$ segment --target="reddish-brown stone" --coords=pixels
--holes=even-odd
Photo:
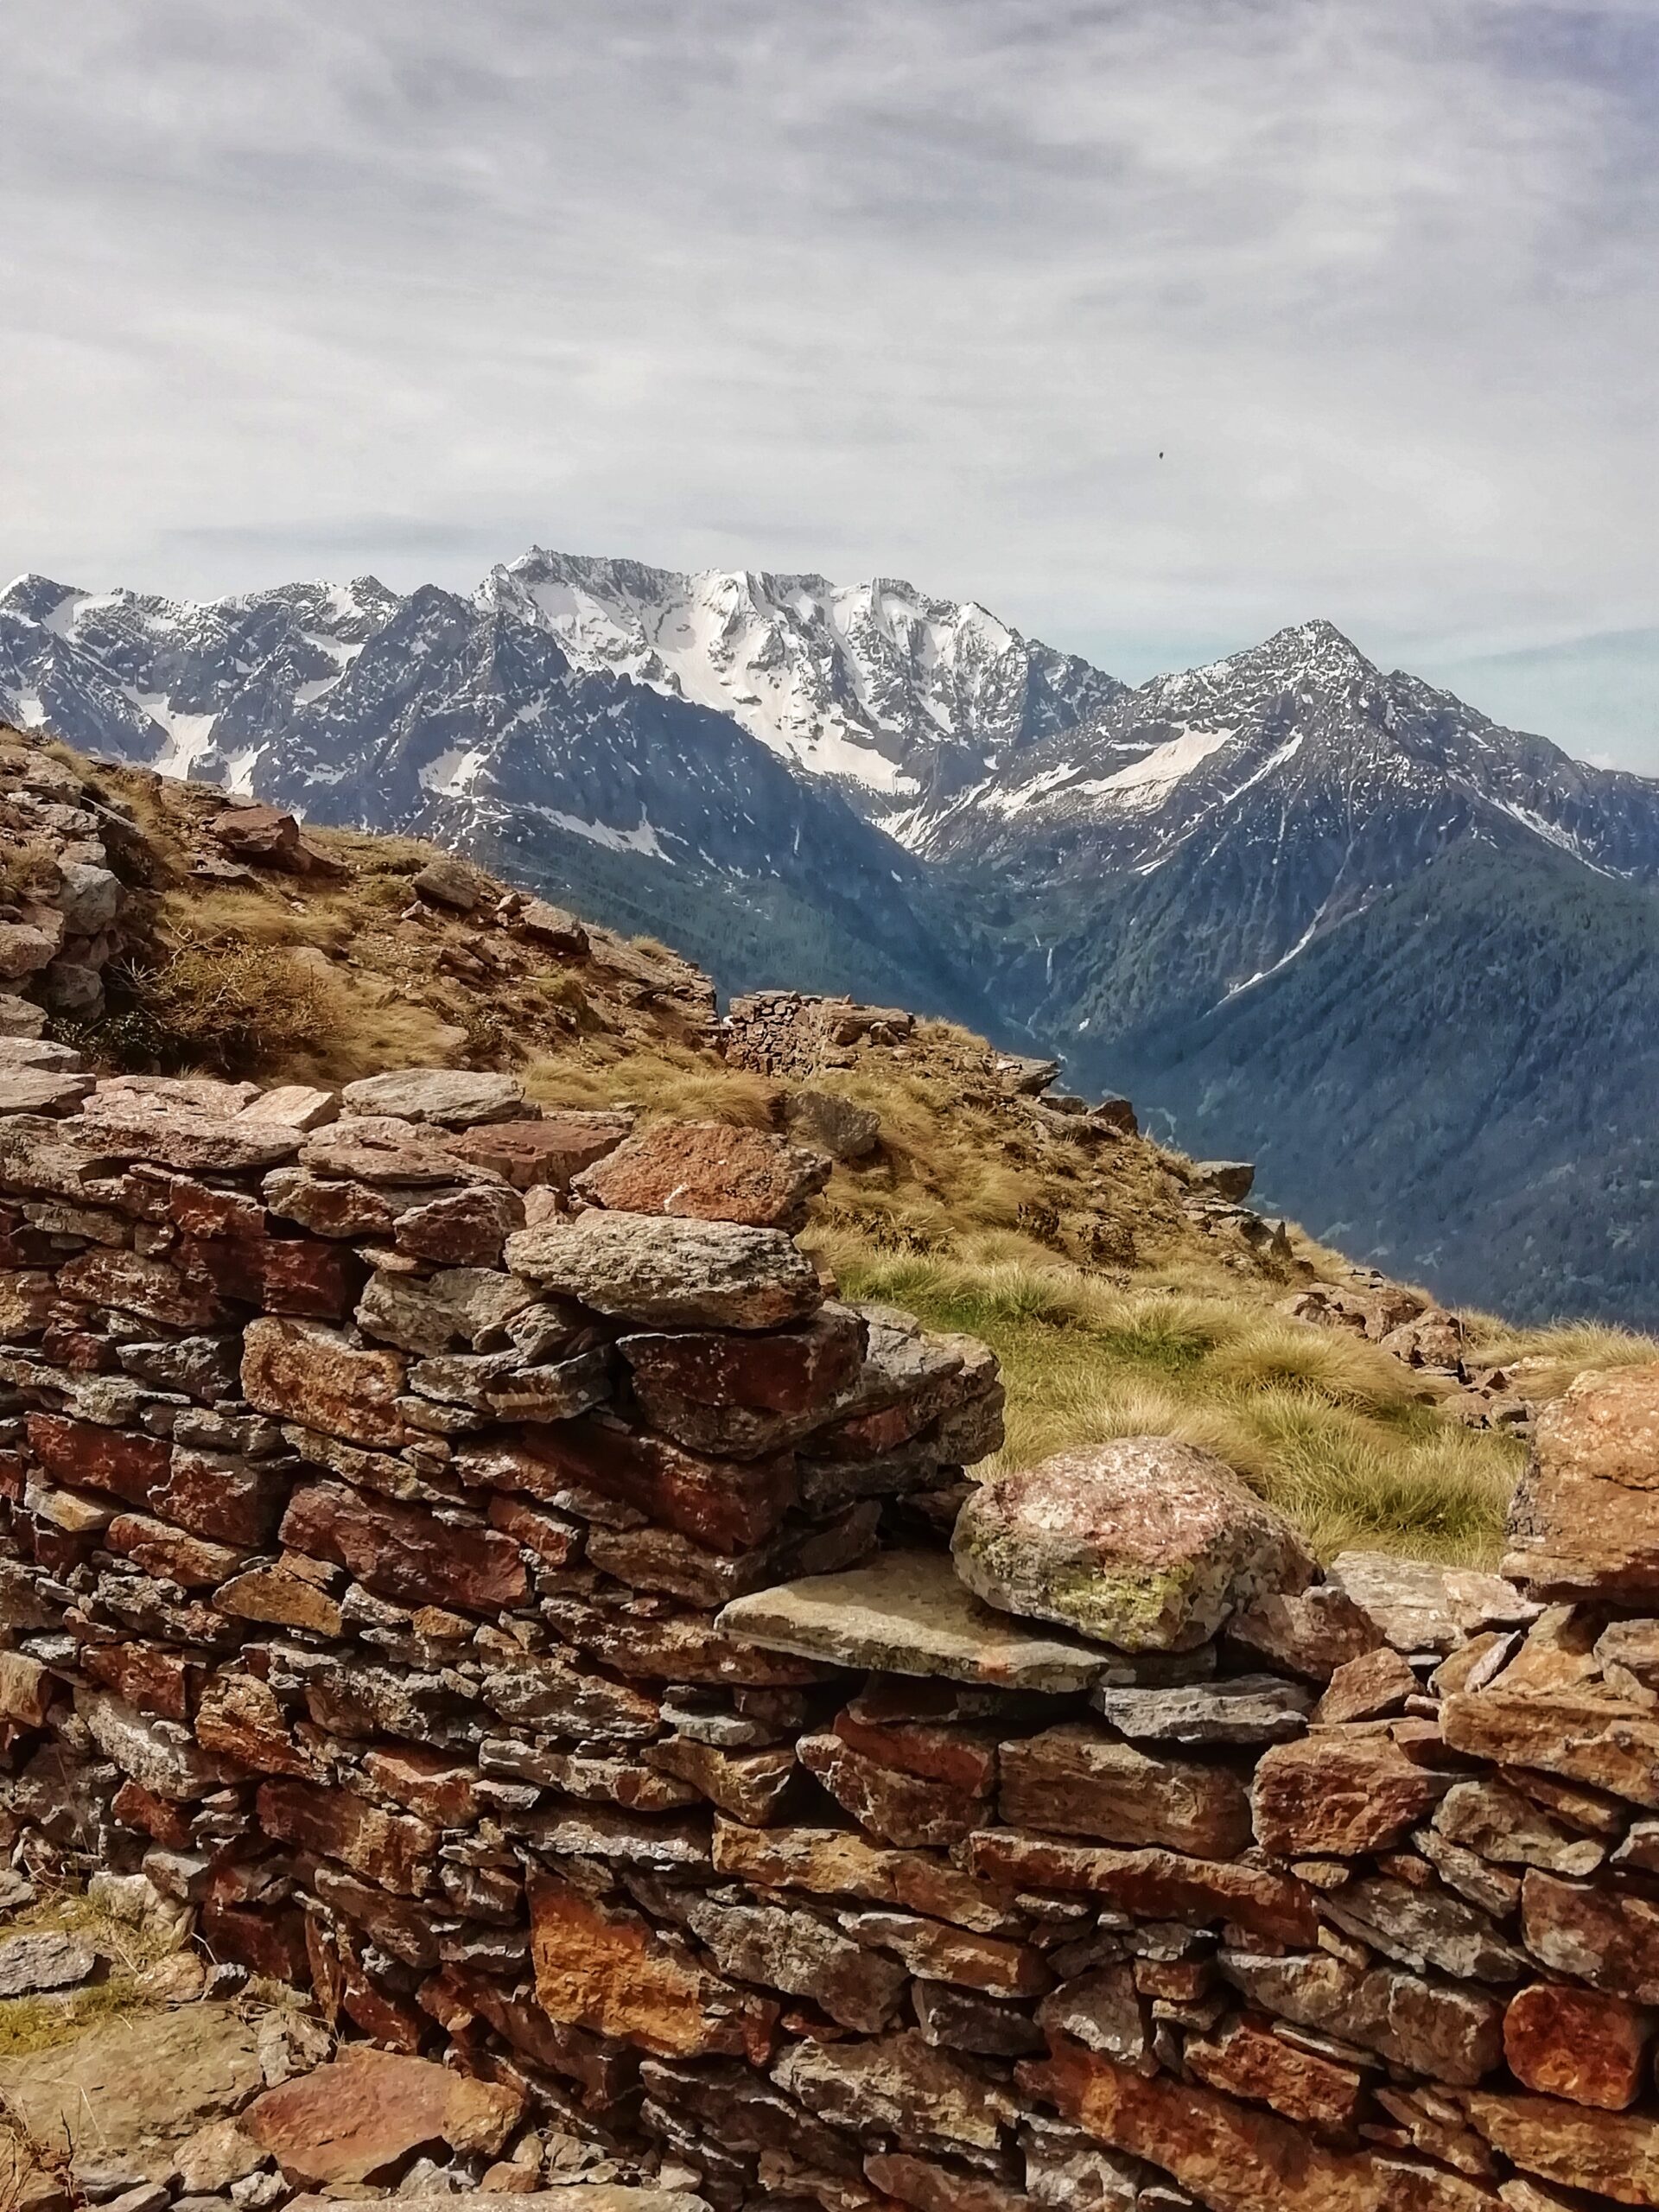
[[[1575,2192],[1570,2202],[1579,2205],[1578,2191],[1636,2206],[1659,2206],[1659,2123],[1650,2116],[1598,2111],[1552,2098],[1472,2092],[1462,2098],[1469,2121],[1492,2146],[1529,2173],[1562,2184]]]
[[[882,1841],[908,1848],[950,1846],[967,1836],[985,1816],[985,1804],[977,1795],[884,1766],[853,1750],[838,1734],[803,1736],[796,1747],[801,1763],[868,1833]]]
[[[1006,1747],[1002,1756],[1000,1809],[1007,1824],[1134,1847],[1163,1847],[1201,1858],[1230,1859],[1246,1847],[1250,1839],[1250,1804],[1241,1779],[1226,1766],[1159,1757],[1116,1739],[1103,1728],[1070,1722]]]
[[[304,1778],[316,1775],[317,1763],[296,1746],[277,1700],[267,1684],[250,1674],[222,1673],[214,1676],[202,1694],[194,1729],[201,1746],[256,1773]]]
[[[849,1897],[901,1907],[979,1932],[1001,1934],[1019,1929],[1011,1887],[1001,1887],[961,1872],[943,1859],[921,1853],[883,1848],[843,1829],[800,1827],[760,1830],[716,1821],[712,1851],[716,1872],[765,1888],[795,1890],[823,1897]]]
[[[423,1896],[432,1887],[439,1833],[425,1822],[407,1815],[392,1815],[346,1792],[282,1779],[261,1783],[257,1797],[258,1824],[266,1836],[338,1860],[366,1879],[403,1896]]]
[[[188,1276],[168,1261],[130,1251],[94,1250],[84,1253],[64,1263],[58,1278],[60,1292],[96,1306],[112,1306],[166,1326],[185,1329],[211,1326],[226,1319],[225,1309],[210,1282]]]
[[[721,1812],[747,1825],[762,1827],[779,1816],[797,1793],[804,1777],[792,1748],[733,1752],[685,1738],[677,1737],[646,1747],[644,1757],[651,1766],[688,1783]]]
[[[31,1413],[26,1417],[29,1446],[41,1465],[54,1480],[71,1487],[103,1490],[140,1507],[148,1503],[155,1488],[168,1478],[172,1448],[166,1441],[45,1413]]]
[[[1268,1750],[1256,1768],[1253,1794],[1256,1838],[1263,1848],[1282,1859],[1343,1856],[1390,1848],[1435,1807],[1452,1779],[1413,1763],[1389,1738],[1332,1730]]]
[[[124,1781],[111,1802],[111,1816],[122,1826],[149,1836],[156,1843],[169,1849],[186,1850],[191,1843],[191,1823],[185,1810],[129,1778]]]
[[[542,1510],[506,1492],[497,1492],[488,1498],[487,1516],[490,1524],[536,1554],[545,1564],[557,1567],[572,1563],[582,1548],[582,1529],[552,1514]]]
[[[1461,1752],[1504,1766],[1537,1769],[1627,1798],[1650,1809],[1659,1810],[1659,1719],[1645,1707],[1597,1694],[1601,1686],[1590,1684],[1575,1690],[1516,1692],[1498,1686],[1452,1696],[1442,1708],[1441,1726],[1446,1745]]]
[[[275,1529],[293,1472],[292,1461],[285,1466],[174,1446],[165,1481],[155,1487],[148,1501],[152,1512],[193,1534],[223,1543],[254,1548],[266,1544]]]
[[[1400,2167],[1368,2152],[1349,2152],[1325,2148],[1294,2125],[1163,2073],[1147,2075],[1058,2038],[1048,2061],[1020,2063],[1015,2075],[1028,2094],[1045,2100],[1097,2140],[1160,2165],[1211,2212],[1500,2212],[1493,2193],[1459,2177],[1426,2167],[1411,2170],[1403,2180]]]
[[[918,1716],[917,1707],[931,1704],[948,1713],[952,1702],[950,1691],[943,1685],[883,1683],[878,1677],[860,1696],[839,1712],[832,1723],[834,1732],[855,1752],[886,1767],[940,1783],[976,1797],[987,1797],[995,1788],[998,1771],[999,1732],[992,1727]]]
[[[502,1122],[442,1137],[446,1148],[471,1164],[494,1170],[519,1190],[547,1185],[563,1190],[575,1175],[614,1150],[632,1133],[632,1116],[606,1112],[552,1111],[540,1120]]]
[[[1319,1923],[1313,1891],[1298,1880],[1262,1867],[1186,1858],[1158,1849],[1126,1850],[1061,1842],[1049,1837],[998,1828],[977,1831],[968,1841],[968,1865],[973,1874],[1014,1889],[1046,1889],[1101,1895],[1138,1916],[1213,1923],[1230,1922],[1273,1942],[1311,1947],[1319,1938]]]
[[[716,1551],[738,1552],[765,1541],[777,1532],[798,1494],[794,1459],[787,1452],[741,1463],[706,1459],[658,1440],[637,1434],[607,1416],[588,1415],[556,1424],[507,1430],[485,1451],[457,1452],[454,1467],[464,1481],[517,1489],[554,1503],[574,1488],[622,1502]]]
[[[1522,1931],[1527,1947],[1547,1968],[1575,1977],[1599,1991],[1644,2005],[1659,2005],[1659,1904],[1637,1891],[1570,1882],[1535,1869],[1524,1877],[1522,1895]]]
[[[314,1584],[282,1568],[255,1567],[233,1578],[213,1593],[216,1610],[228,1616],[271,1624],[307,1629],[328,1637],[339,1637],[343,1621],[339,1605]]]
[[[524,1204],[513,1190],[493,1185],[471,1185],[454,1191],[442,1192],[399,1216],[393,1241],[397,1250],[447,1265],[493,1268],[499,1265],[505,1237],[524,1225]]]
[[[134,1512],[117,1515],[102,1535],[105,1548],[131,1558],[145,1573],[175,1583],[184,1589],[213,1587],[226,1580],[245,1563],[246,1554],[241,1550],[193,1536],[149,1516]]]
[[[601,2112],[613,2107],[635,2083],[639,2059],[633,2051],[550,2018],[535,2001],[513,1998],[487,1970],[449,1966],[421,1989],[421,2002],[438,2018],[475,2015],[537,2066],[578,2082],[587,2094],[584,2101]]]
[[[550,2019],[620,2039],[664,2056],[734,2055],[760,2064],[768,2052],[778,2008],[702,1969],[691,1959],[662,1943],[637,1914],[614,1909],[550,1876],[536,1876],[528,1885],[537,2000]]]
[[[1184,2050],[1189,2071],[1207,2086],[1254,2101],[1265,2102],[1288,2120],[1312,2126],[1338,2130],[1349,2127],[1356,2120],[1362,2088],[1361,2075],[1353,2069],[1290,2044],[1262,2025],[1240,2015],[1213,2037],[1189,2037]]]
[[[826,1406],[858,1380],[865,1338],[864,1323],[850,1308],[831,1303],[798,1328],[743,1335],[715,1331],[690,1331],[679,1334],[635,1334],[622,1338],[617,1346],[648,1404],[650,1392],[659,1388],[707,1407],[740,1406],[785,1415],[801,1415]]]
[[[198,1926],[201,1941],[213,1960],[245,1965],[251,1973],[295,1987],[303,1986],[308,1977],[302,1916],[296,1910],[277,1908],[251,1910],[226,1906],[209,1897],[202,1905]]]
[[[804,1225],[810,1199],[827,1182],[833,1165],[825,1154],[804,1149],[766,1131],[723,1124],[663,1122],[632,1138],[575,1179],[575,1187],[582,1196],[609,1209],[793,1230]]]
[[[194,1697],[203,1671],[199,1662],[189,1662],[182,1654],[162,1645],[133,1642],[118,1643],[83,1645],[79,1657],[80,1671],[138,1708],[181,1723],[190,1720]]]
[[[364,1755],[364,1771],[379,1789],[419,1818],[439,1828],[472,1826],[479,1817],[478,1775],[476,1768],[445,1752],[410,1745],[380,1746]]]
[[[369,1446],[395,1447],[405,1441],[405,1425],[395,1402],[404,1389],[408,1362],[399,1351],[357,1348],[338,1332],[303,1321],[264,1317],[251,1323],[245,1333],[242,1381],[245,1395],[255,1409]]]
[[[1546,1596],[1620,1599],[1637,1605],[1659,1598],[1659,1514],[1655,1513],[1654,1467],[1659,1461],[1659,1361],[1581,1375],[1562,1396],[1539,1408],[1531,1457],[1511,1503],[1503,1573]]]
[[[1505,2056],[1512,2073],[1528,2089],[1608,2110],[1622,2110],[1634,2101],[1642,2083],[1653,2024],[1652,2014],[1605,1993],[1541,1981],[1522,1990],[1510,2002],[1503,2024]]]
[[[429,1603],[491,1612],[521,1603],[528,1592],[528,1583],[517,1542],[495,1529],[455,1527],[438,1521],[426,1510],[362,1494],[334,1483],[316,1483],[295,1491],[282,1522],[281,1541],[291,1549],[343,1564],[368,1586],[393,1599],[420,1605]]]
[[[524,2107],[524,2092],[500,2083],[481,2082],[429,2061],[391,2055],[364,2046],[353,2046],[340,2057],[257,2097],[240,2119],[245,2131],[275,2159],[292,2185],[317,2188],[391,2178],[410,2152],[442,2141],[462,2156],[493,2155],[505,2145]]]
[[[887,2196],[920,2212],[1027,2212],[1033,2200],[982,2174],[976,2174],[969,2169],[943,2165],[904,2153],[873,2153],[863,2161],[866,2177]]]
[[[1363,1720],[1402,1710],[1405,1700],[1418,1692],[1418,1679],[1405,1658],[1386,1644],[1338,1667],[1311,1717],[1317,1725],[1335,1725]]]

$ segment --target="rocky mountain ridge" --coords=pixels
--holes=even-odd
[[[780,982],[927,1007],[1013,1043],[1063,1049],[1083,1081],[1135,1090],[1190,1146],[1255,1154],[1288,1207],[1465,1298],[1488,1275],[1508,1302],[1645,1319],[1659,1310],[1643,1082],[1659,928],[1659,785],[1578,763],[1542,739],[1506,730],[1412,677],[1379,670],[1327,623],[1303,624],[1220,663],[1129,690],[986,616],[887,582],[842,589],[816,577],[669,573],[537,550],[493,574],[471,599],[428,588],[399,599],[376,583],[294,587],[197,608],[22,579],[0,597],[0,697],[21,720],[115,756],[203,776],[308,817],[428,835],[622,927],[666,936],[733,989]],[[1387,1063],[1355,1032],[1351,1001],[1377,971],[1394,975]],[[1353,1150],[1371,1085],[1390,1086],[1404,1057],[1423,1082],[1389,1106],[1360,1175]],[[1465,984],[1458,1065],[1444,1066],[1433,1039],[1451,977]],[[1474,1192],[1500,1235],[1477,1247]],[[1337,1211],[1338,1193],[1368,1185],[1376,1202]]]

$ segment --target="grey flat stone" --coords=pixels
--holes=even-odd
[[[807,1578],[734,1600],[719,1615],[717,1627],[759,1647],[860,1669],[1065,1694],[1087,1688],[1112,1666],[1114,1655],[1059,1634],[1029,1626],[978,1602],[961,1582],[944,1554],[897,1552],[845,1573]]]
[[[1270,1675],[1249,1675],[1228,1681],[1168,1688],[1097,1686],[1090,1700],[1107,1721],[1133,1740],[1191,1746],[1270,1745],[1291,1740],[1304,1732],[1312,1695],[1300,1686]]]
[[[39,1992],[65,1988],[84,1982],[92,1973],[98,1958],[94,1948],[83,1939],[61,1933],[21,1934],[0,1943],[0,1998],[11,1998]]]

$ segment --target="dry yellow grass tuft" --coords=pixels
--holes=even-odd
[[[846,1294],[899,1304],[936,1327],[969,1330],[989,1341],[1001,1359],[1008,1395],[1007,1444],[987,1470],[1013,1469],[1067,1449],[1131,1434],[1169,1434],[1214,1451],[1299,1524],[1322,1557],[1352,1546],[1488,1564],[1499,1550],[1503,1516],[1524,1452],[1508,1435],[1463,1428],[1424,1401],[1407,1369],[1359,1338],[1293,1322],[1243,1297],[1109,1286],[1062,1262],[950,1262],[862,1250],[844,1236],[827,1247]]]

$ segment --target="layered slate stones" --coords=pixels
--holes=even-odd
[[[958,1573],[976,1594],[1001,1610],[1058,1623],[1125,1650],[1192,1649],[1208,1640],[1234,1612],[1268,1592],[1300,1590],[1312,1579],[1314,1566],[1287,1522],[1261,1502],[1216,1456],[1166,1439],[1128,1439],[1050,1459],[1033,1470],[982,1486],[969,1501],[957,1523],[951,1548]]]

